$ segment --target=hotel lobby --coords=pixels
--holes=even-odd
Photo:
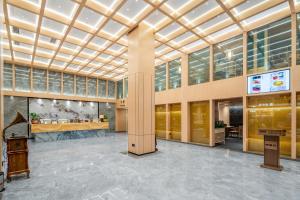
[[[1,4],[0,83],[0,161],[0,199],[7,200],[174,200],[180,199],[197,200],[239,199],[252,200],[298,200],[300,195],[300,0],[86,0],[3,0]]]

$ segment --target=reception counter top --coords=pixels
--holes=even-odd
[[[51,124],[31,124],[31,133],[45,133],[56,132],[75,131],[94,130],[105,129],[109,129],[109,122],[85,122],[81,123],[71,123]]]

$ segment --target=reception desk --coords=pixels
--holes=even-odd
[[[104,135],[108,132],[109,128],[109,122],[84,122],[80,123],[70,123],[48,124],[31,124],[31,134],[36,142],[42,142],[62,140],[75,139],[85,138],[92,137],[100,137]]]
[[[71,123],[51,124],[32,124],[31,127],[31,133],[36,133],[55,132],[74,131],[90,130],[107,129],[109,128],[109,122],[84,122],[82,123]]]

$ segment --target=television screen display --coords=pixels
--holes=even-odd
[[[254,94],[272,92],[285,91],[290,89],[290,70],[288,69],[286,70],[276,71],[268,73],[254,75],[252,76],[248,76],[248,94]]]

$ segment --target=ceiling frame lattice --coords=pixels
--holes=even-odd
[[[155,12],[161,12],[162,20],[153,27],[155,34],[156,46],[156,64],[160,64],[166,62],[179,56],[180,53],[187,54],[197,49],[205,47],[218,42],[224,40],[225,36],[215,38],[213,35],[221,31],[234,25],[239,28],[231,33],[238,34],[252,29],[257,23],[250,24],[243,23],[248,19],[260,13],[285,3],[289,5],[289,13],[294,13],[300,10],[299,4],[297,4],[292,0],[277,0],[267,1],[263,0],[257,5],[252,5],[237,14],[235,9],[241,5],[245,5],[246,0],[233,0],[229,1],[223,0],[196,0],[182,1],[182,5],[176,5],[176,1],[169,0],[140,0],[136,1],[124,0],[115,0],[113,5],[105,5],[97,2],[97,0],[71,0],[77,5],[71,18],[64,16],[59,13],[49,10],[46,5],[49,0],[40,0],[39,6],[30,1],[8,0],[3,0],[4,19],[5,27],[4,38],[7,42],[2,46],[11,53],[4,58],[16,62],[20,62],[13,52],[18,52],[32,55],[30,60],[25,64],[33,66],[37,66],[35,59],[41,57],[49,60],[49,63],[38,67],[52,69],[79,74],[105,78],[115,80],[122,78],[127,72],[128,65],[127,60],[127,42],[126,37],[127,33],[141,22],[146,21]],[[98,27],[91,28],[86,24],[78,23],[78,17],[84,9],[89,9],[103,16],[103,19]],[[9,10],[9,6],[21,9],[36,15],[37,17],[37,25],[25,23],[24,21],[12,18]],[[66,26],[65,32],[61,34],[53,34],[52,30],[41,29],[44,17],[62,25]],[[215,7],[208,11],[200,14],[201,16],[185,23],[187,19],[185,16],[193,12],[196,8],[204,6],[215,1]],[[68,36],[73,27],[91,36],[88,39],[81,43]],[[116,35],[112,33],[103,32],[104,27],[112,20],[119,24],[123,28]],[[211,21],[222,14],[228,17],[219,23],[212,25],[200,33],[197,28]],[[17,27],[25,31],[34,33],[36,37],[32,40],[20,35],[11,32],[11,27]],[[56,45],[40,42],[40,35],[56,39],[60,44]],[[170,27],[175,23],[179,28],[162,37],[159,32]],[[135,10],[132,5],[136,6],[143,5],[133,19],[125,16]],[[95,45],[92,42],[96,36],[106,41],[104,46]],[[33,47],[31,52],[26,49],[13,45],[14,41]],[[79,48],[75,50],[63,48],[63,44],[67,42]],[[52,62],[57,61],[65,63],[61,68],[57,68]],[[52,55],[38,51],[39,48],[55,52]],[[119,13],[122,8],[127,6],[126,15]],[[95,52],[93,55],[86,55],[85,49]],[[280,16],[286,15],[286,10],[279,10]],[[121,49],[116,51],[111,47],[115,46],[121,46]],[[79,66],[77,70],[71,70],[71,65]],[[61,53],[69,57],[56,56]],[[76,60],[87,60],[82,63]],[[197,43],[195,46],[190,47],[190,45]],[[178,8],[173,10],[173,5]],[[181,41],[174,42],[176,39]]]

